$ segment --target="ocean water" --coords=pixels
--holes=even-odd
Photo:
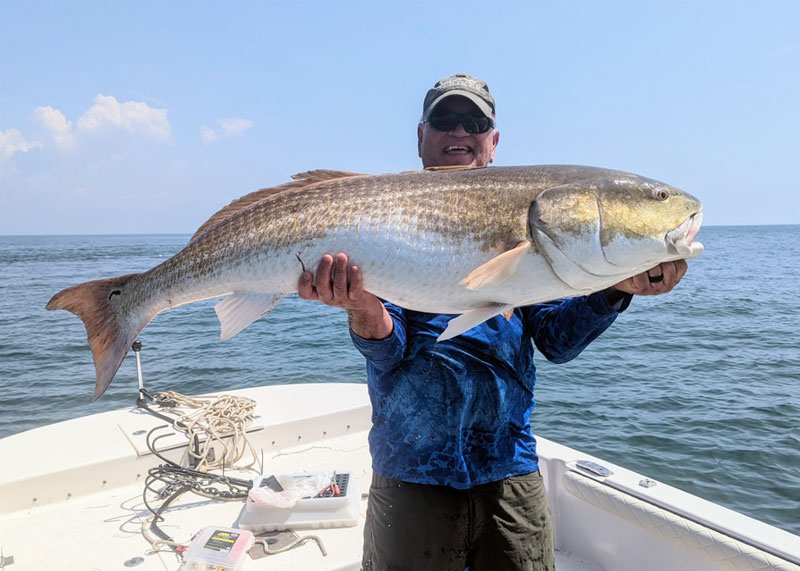
[[[531,421],[537,434],[611,461],[800,535],[800,244],[800,226],[708,227],[700,232],[707,251],[691,265],[680,286],[669,295],[636,299],[616,323],[573,362],[554,366],[538,356],[537,408]],[[189,240],[187,235],[117,236],[0,236],[0,437],[66,419],[133,405],[137,387],[135,357],[130,353],[105,396],[93,403],[94,367],[80,319],[65,311],[48,312],[43,308],[51,296],[64,287],[84,281],[148,269],[177,252]],[[153,391],[173,389],[190,395],[267,384],[315,382],[364,382],[364,361],[350,345],[344,312],[290,296],[267,316],[228,342],[221,342],[212,299],[161,313],[140,335],[146,387]]]

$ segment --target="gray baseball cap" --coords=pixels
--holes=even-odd
[[[492,117],[495,113],[495,102],[486,83],[472,76],[465,74],[455,74],[438,81],[427,93],[424,100],[422,118],[423,122],[439,102],[448,97],[458,95],[465,97],[477,105],[486,117]]]

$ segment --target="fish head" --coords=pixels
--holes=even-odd
[[[532,240],[560,279],[577,291],[596,291],[654,267],[662,262],[695,257],[702,252],[703,245],[695,241],[702,220],[701,203],[688,193],[656,181],[613,171],[603,171],[603,175],[594,176],[587,180],[557,186],[541,192],[533,203],[529,213],[529,228]]]
[[[633,176],[627,178],[613,179],[598,190],[599,211],[601,220],[600,238],[605,259],[616,267],[648,266],[647,270],[660,262],[697,257],[702,252],[703,245],[695,240],[702,223],[702,203],[692,195],[674,187],[657,181]]]

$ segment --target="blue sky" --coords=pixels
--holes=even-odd
[[[706,224],[800,224],[800,2],[641,1],[637,2],[233,2],[53,2],[0,0],[0,234],[47,234],[191,232],[216,210],[246,192],[287,181],[291,174],[320,167],[378,174],[419,168],[415,131],[425,92],[437,79],[458,71],[486,79],[497,101],[500,140],[496,165],[566,163],[602,166],[639,173],[681,187],[703,200]]]

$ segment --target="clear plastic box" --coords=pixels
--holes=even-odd
[[[207,569],[220,569],[235,571],[240,569],[250,549],[254,543],[254,534],[246,529],[238,529],[215,526],[209,526],[202,529],[194,539],[184,555],[184,565],[181,569],[196,571],[203,571]]]
[[[256,533],[289,529],[319,529],[357,526],[360,516],[361,494],[360,483],[357,478],[351,478],[351,470],[335,470],[335,480],[340,489],[340,495],[331,497],[312,497],[298,500],[292,508],[279,508],[256,503],[248,496],[237,523],[238,526]],[[267,477],[261,476],[254,479],[254,487],[266,485]],[[291,479],[299,479],[309,476],[309,474],[293,474]]]

